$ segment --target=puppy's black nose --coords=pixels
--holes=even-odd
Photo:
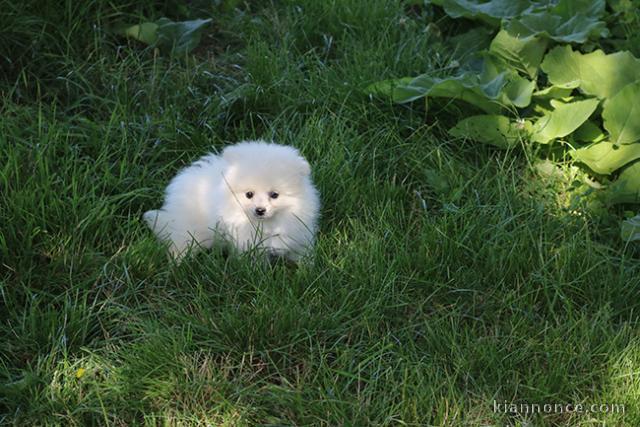
[[[255,207],[255,212],[258,216],[262,216],[266,213],[266,209],[262,207],[257,207],[256,209]]]

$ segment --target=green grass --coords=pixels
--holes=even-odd
[[[0,16],[5,33],[2,66],[0,145],[0,424],[33,425],[472,425],[640,425],[639,250],[618,239],[619,213],[590,209],[588,199],[578,199],[585,176],[566,163],[550,171],[536,166],[536,155],[527,144],[510,154],[447,137],[444,130],[460,116],[460,105],[398,106],[367,98],[359,90],[377,80],[444,69],[456,53],[424,27],[435,19],[446,37],[457,29],[426,10],[387,0],[299,1],[242,4],[235,11],[214,5],[194,13],[166,2],[144,7],[104,2],[25,2]],[[229,258],[213,250],[173,266],[141,220],[142,212],[160,205],[164,186],[179,169],[213,148],[256,136],[298,146],[310,161],[324,205],[314,265],[254,265],[249,257]],[[171,58],[114,36],[106,30],[117,22],[164,16],[180,19],[209,13],[215,20],[191,58]],[[624,403],[625,413],[511,415],[493,412],[493,403]]]

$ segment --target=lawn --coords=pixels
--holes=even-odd
[[[368,96],[362,89],[379,80],[431,72],[441,76],[465,51],[446,42],[470,23],[447,19],[438,8],[388,0],[196,2],[26,1],[3,5],[0,64],[0,425],[433,425],[442,426],[517,425],[640,426],[640,248],[619,238],[619,222],[625,208],[593,209],[576,195],[587,175],[569,162],[540,162],[536,146],[526,143],[507,151],[449,136],[446,132],[469,108],[459,102],[420,102],[403,105]],[[206,153],[242,139],[265,138],[298,147],[309,161],[323,202],[314,262],[297,267],[281,262],[269,265],[211,250],[175,265],[141,220],[142,212],[160,206],[164,188],[179,169]],[[113,33],[115,24],[162,17],[178,20],[212,17],[197,48],[188,55],[172,55]],[[604,404],[625,406],[581,413],[555,410],[534,414],[504,410],[508,404]]]

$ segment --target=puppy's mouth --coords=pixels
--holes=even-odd
[[[273,213],[268,211],[261,213],[260,213],[253,211],[252,214],[253,219],[260,221],[268,220],[269,219],[274,215],[271,214]]]

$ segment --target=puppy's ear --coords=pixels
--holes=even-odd
[[[309,164],[304,158],[300,157],[299,164],[300,171],[303,176],[309,176],[311,172],[311,169]]]
[[[221,156],[223,159],[229,163],[233,163],[240,158],[241,155],[237,147],[233,146],[229,146],[222,151]]]

